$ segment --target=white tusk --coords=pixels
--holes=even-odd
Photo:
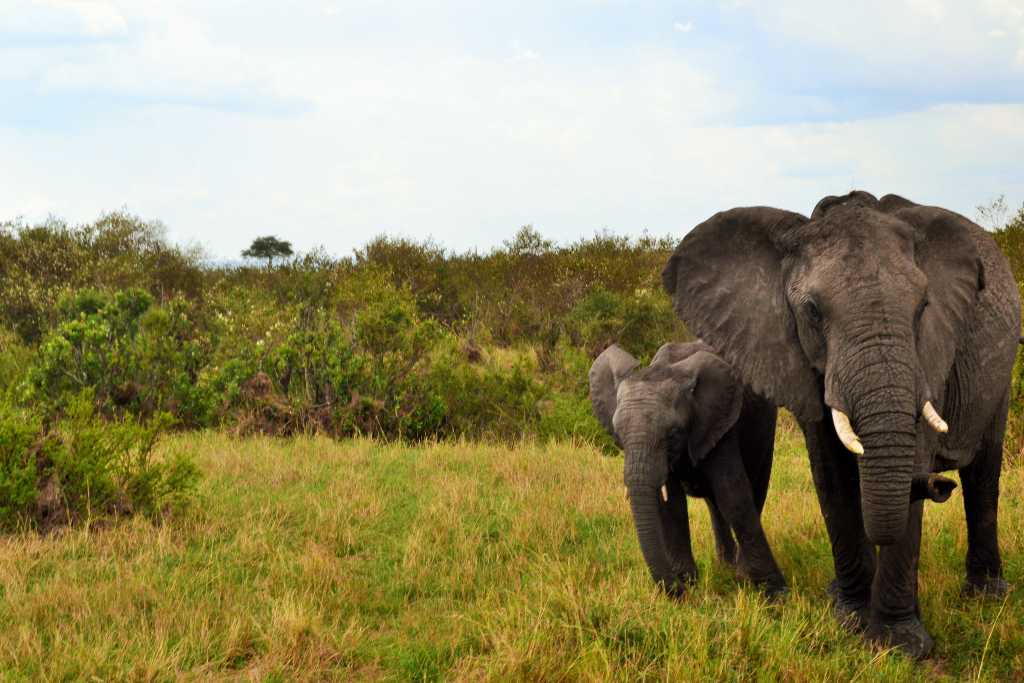
[[[831,410],[835,428],[837,435],[843,444],[848,450],[856,455],[864,455],[864,449],[859,438],[853,429],[848,416],[840,410],[834,408]]]
[[[948,433],[948,425],[937,412],[930,401],[926,401],[923,406],[922,410],[922,414],[928,424],[936,431],[940,433]]]
[[[663,500],[663,501],[668,502],[668,492],[667,485],[663,484],[661,488],[661,493]]]
[[[624,499],[627,503],[628,502],[630,497],[629,495],[629,491],[628,487],[624,487]]]

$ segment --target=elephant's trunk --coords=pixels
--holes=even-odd
[[[844,393],[849,398],[855,429],[865,451],[858,457],[863,517],[866,535],[874,544],[887,545],[897,542],[905,533],[909,514],[911,480],[914,473],[916,446],[916,396],[915,371],[905,360],[915,355],[902,352],[894,345],[875,346],[874,353],[866,354],[874,361],[848,375],[851,384]]]
[[[648,487],[630,486],[629,493],[631,510],[641,551],[654,581],[670,595],[677,596],[682,594],[683,586],[674,563],[670,560],[666,545],[666,530],[664,526],[664,518],[661,513],[662,502],[659,487]]]
[[[641,551],[654,581],[671,595],[678,596],[683,592],[683,583],[687,569],[685,565],[686,558],[681,556],[681,534],[688,534],[688,529],[677,528],[685,519],[680,520],[669,513],[669,505],[685,505],[685,501],[662,499],[662,491],[667,479],[667,458],[651,451],[649,439],[644,434],[625,442],[624,478],[628,493],[633,518]],[[684,495],[677,486],[672,488],[674,495]]]
[[[916,441],[913,431],[914,419],[911,415],[901,415],[900,422],[911,427],[887,427],[886,433],[878,433],[873,439],[868,436],[872,428],[868,423],[862,428],[865,452],[860,461],[860,482],[865,531],[869,539],[877,545],[888,545],[896,542],[905,534],[909,511],[911,480],[914,468],[914,453]]]

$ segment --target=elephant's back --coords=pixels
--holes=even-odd
[[[651,367],[671,365],[686,359],[699,352],[705,352],[714,355],[719,355],[709,345],[700,340],[689,342],[672,342],[662,345],[655,354],[650,365]]]

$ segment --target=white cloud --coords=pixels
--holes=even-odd
[[[6,49],[0,46],[0,77],[33,79],[41,93],[102,93],[177,101],[272,101],[281,96],[275,84],[280,73],[280,64],[261,53],[254,53],[231,41],[214,35],[208,20],[180,3],[159,2],[145,3],[78,0],[40,0],[19,17],[35,18],[31,29],[13,27],[7,30],[41,36],[73,34],[103,38],[95,42],[45,42]]]
[[[36,0],[36,4],[75,16],[87,35],[104,36],[124,33],[127,28],[127,21],[114,3],[101,0]]]
[[[938,22],[944,19],[947,13],[945,5],[941,0],[906,0],[908,7],[913,11],[928,18],[934,22]]]
[[[662,49],[643,42],[572,51],[570,29],[546,33],[537,26],[507,26],[493,17],[471,26],[432,16],[425,3],[396,3],[377,17],[376,3],[352,1],[327,5],[239,5],[109,2],[129,26],[126,36],[86,44],[0,49],[0,78],[28,78],[53,93],[96,97],[98,92],[154,98],[146,106],[114,107],[82,129],[17,128],[0,122],[0,150],[19,163],[0,165],[0,216],[44,217],[49,212],[83,221],[120,206],[166,222],[174,239],[200,241],[220,256],[234,256],[257,234],[275,232],[305,249],[321,243],[342,254],[382,231],[434,237],[451,248],[489,247],[529,221],[554,238],[570,240],[605,226],[622,231],[678,234],[715,211],[730,206],[766,203],[808,212],[818,198],[858,186],[877,193],[895,192],[965,212],[994,195],[1023,187],[1024,106],[956,106],[843,123],[734,127],[728,123],[753,95],[694,51],[681,52],[660,20],[652,25],[668,44]],[[877,79],[934,55],[943,69],[996,25],[1018,36],[1011,4],[989,3],[977,23],[962,22],[978,35],[945,42],[962,15],[951,3],[940,26],[910,18],[912,10],[903,5],[881,36],[858,44],[878,22],[879,3],[868,12],[847,7],[843,22],[821,22],[812,0],[780,0],[780,18],[756,17],[783,39],[813,29],[814,39],[863,57]],[[204,111],[175,101],[226,95],[309,100],[311,107],[286,118],[258,117],[244,107]],[[812,95],[800,101],[810,111],[828,113],[835,102]],[[999,58],[1024,60],[1011,39]],[[709,32],[699,14],[681,25]],[[60,14],[86,32],[86,22]],[[324,19],[330,7],[345,9]],[[749,4],[731,10],[756,12]]]
[[[688,21],[684,23],[676,21],[678,22],[674,22],[673,27],[675,31],[683,33],[688,33],[692,31],[693,27],[693,21]]]
[[[990,32],[1002,30],[1024,36],[1024,13],[1019,0],[984,0],[980,2],[954,3],[937,0],[873,0],[844,4],[841,13],[828,13],[819,0],[778,0],[769,4],[750,3],[732,9],[751,18],[772,35],[849,56],[860,69],[862,80],[876,85],[917,85],[923,81],[946,82],[954,80],[967,83],[996,76],[1007,69],[1006,55],[1013,56],[1012,48],[1004,43],[992,43]]]
[[[528,62],[537,61],[540,57],[539,53],[532,49],[526,47],[521,44],[519,40],[513,40],[511,46],[514,53],[513,60],[521,62]]]
[[[123,14],[114,3],[100,0],[0,0],[0,30],[12,33],[26,33],[38,35],[80,35],[94,37],[110,36],[123,34],[128,26]]]

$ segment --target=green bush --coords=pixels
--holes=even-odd
[[[65,312],[76,316],[60,323],[40,346],[35,363],[29,368],[26,383],[26,400],[45,404],[57,411],[65,409],[69,399],[87,388],[92,390],[101,404],[118,397],[131,378],[133,368],[132,343],[138,329],[138,320],[152,303],[152,298],[145,292],[133,289],[120,292],[109,298],[91,290],[65,300]]]
[[[338,436],[365,434],[413,440],[462,436],[513,439],[528,433],[593,435],[592,423],[585,429],[586,372],[592,357],[613,340],[643,356],[682,330],[657,286],[656,271],[671,247],[670,240],[630,240],[605,234],[561,248],[526,226],[492,254],[451,254],[434,244],[380,237],[348,259],[335,260],[316,250],[273,269],[201,267],[195,254],[164,245],[160,225],[115,213],[78,229],[56,221],[34,226],[7,224],[0,232],[0,285],[11,285],[0,298],[0,321],[9,320],[17,343],[0,350],[0,382],[22,404],[59,419],[84,390],[90,393],[99,417],[117,422],[171,412],[180,428],[215,426],[272,434],[321,431]]]
[[[214,400],[197,381],[210,356],[210,338],[198,332],[187,302],[177,299],[155,307],[152,297],[143,290],[129,289],[107,296],[90,288],[65,299],[61,308],[67,319],[45,338],[26,374],[23,397],[28,404],[43,405],[58,414],[66,409],[70,400],[86,389],[91,392],[100,411],[109,416],[128,414],[147,416],[170,409],[185,426],[203,426],[209,424],[214,408]]]
[[[644,359],[650,359],[658,348],[667,341],[678,340],[682,335],[677,332],[677,320],[668,298],[659,292],[655,294],[646,289],[639,289],[627,295],[598,288],[585,295],[577,304],[567,318],[570,335],[577,343],[590,351],[591,356],[595,357],[611,343],[618,343],[638,357]]]
[[[18,388],[25,376],[26,369],[32,361],[34,354],[34,349],[30,346],[24,344],[18,335],[12,331],[0,328],[0,401],[10,401],[16,397]]]
[[[444,436],[464,435],[509,440],[525,434],[534,433],[540,420],[540,403],[549,393],[538,380],[536,364],[524,357],[515,357],[506,365],[494,359],[478,364],[471,364],[452,343],[434,362],[428,380],[444,411],[444,423],[439,435]]]
[[[151,517],[188,506],[200,475],[197,467],[184,453],[161,459],[155,457],[153,451],[158,438],[174,420],[164,412],[144,423],[130,417],[118,421],[101,420],[93,413],[91,392],[86,391],[70,403],[67,417],[47,428],[35,413],[0,404],[0,528],[9,531],[20,527],[36,525],[45,530],[77,521],[111,515],[143,514]]]
[[[45,441],[41,439],[41,420],[23,411],[15,409],[5,404],[0,404],[0,529],[9,531],[30,520],[36,502],[38,474],[37,457],[46,458],[46,453],[39,453]]]
[[[538,435],[545,439],[572,439],[592,444],[611,456],[620,452],[612,437],[607,433],[594,416],[589,397],[581,398],[577,396],[557,393],[546,405],[537,430]]]
[[[53,470],[58,477],[65,504],[72,519],[99,514],[125,514],[140,513],[150,517],[188,505],[199,478],[198,468],[185,453],[181,453],[162,459],[155,457],[153,451],[158,439],[173,423],[174,419],[167,413],[157,413],[150,421],[142,422],[130,416],[114,422],[97,420],[93,410],[93,400],[86,391],[69,405],[68,417],[57,425],[54,431],[61,444],[51,455]]]
[[[157,222],[147,222],[123,212],[115,212],[103,216],[92,224],[74,227],[55,219],[31,226],[18,221],[0,223],[0,322],[17,333],[26,342],[37,343],[56,322],[60,302],[77,291],[88,288],[104,291],[114,291],[133,288],[142,289],[158,299],[178,295],[193,299],[199,296],[203,288],[204,273],[199,265],[201,254],[196,250],[183,250],[165,243],[163,226]]]

